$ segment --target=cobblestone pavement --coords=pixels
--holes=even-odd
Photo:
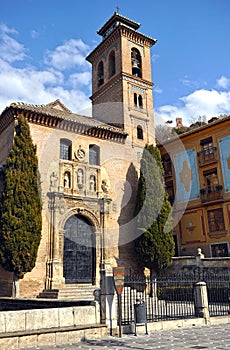
[[[224,324],[198,327],[198,326],[188,328],[172,329],[174,330],[153,331],[147,335],[140,335],[136,336],[132,335],[123,335],[122,338],[117,338],[113,337],[95,340],[89,340],[71,345],[50,347],[51,346],[44,346],[37,348],[32,348],[35,350],[52,350],[56,349],[63,350],[78,350],[76,349],[85,350],[104,350],[108,349],[113,350],[139,350],[160,349],[175,350],[194,349],[192,350],[201,349],[199,350],[206,349],[210,350],[219,349],[230,349],[230,323]]]

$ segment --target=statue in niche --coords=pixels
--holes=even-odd
[[[89,181],[89,187],[90,191],[96,191],[96,183],[95,176],[93,175],[91,175]]]
[[[83,171],[82,169],[78,169],[77,174],[77,183],[79,188],[82,188],[83,186]]]
[[[58,176],[57,175],[55,172],[52,172],[51,176],[50,174],[50,186],[53,187],[57,187]]]
[[[108,181],[104,179],[103,181],[102,179],[102,185],[101,186],[102,190],[104,193],[108,193],[109,191],[109,187],[107,182]]]
[[[64,178],[64,188],[69,188],[70,184],[69,181],[69,177],[68,173],[65,173]]]

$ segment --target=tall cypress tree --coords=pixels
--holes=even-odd
[[[141,265],[157,273],[164,269],[171,264],[171,260],[174,253],[175,246],[171,226],[172,221],[171,214],[171,206],[167,198],[164,186],[164,172],[159,151],[158,148],[151,145],[146,145],[142,156],[135,211],[137,236],[135,243],[135,250]]]
[[[36,154],[36,146],[33,145],[28,123],[23,116],[19,116],[15,128],[15,133],[12,148],[7,159],[5,174],[5,188],[1,198],[0,223],[0,265],[6,270],[14,273],[14,277],[19,278],[23,278],[24,274],[31,271],[35,265],[36,261],[37,253],[41,237],[42,221],[42,217],[41,213],[42,207],[40,195],[40,183],[38,169],[38,160]]]

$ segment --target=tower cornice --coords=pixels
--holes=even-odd
[[[149,47],[149,48],[156,44],[157,40],[143,34],[130,28],[123,25],[119,25],[114,31],[95,48],[85,59],[91,63],[94,62],[97,58],[101,56],[103,52],[111,47],[111,46],[118,38],[125,37],[137,44],[140,45]]]
[[[101,89],[97,90],[96,93],[91,96],[90,99],[94,101],[104,94],[122,80],[125,80],[130,82],[143,88],[150,89],[154,86],[154,83],[150,81],[141,78],[135,77],[134,79],[134,76],[130,74],[122,72],[123,73],[118,74],[112,79],[102,86]]]

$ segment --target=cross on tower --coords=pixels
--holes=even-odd
[[[117,4],[116,8],[116,12],[119,13],[120,8],[119,7]]]

